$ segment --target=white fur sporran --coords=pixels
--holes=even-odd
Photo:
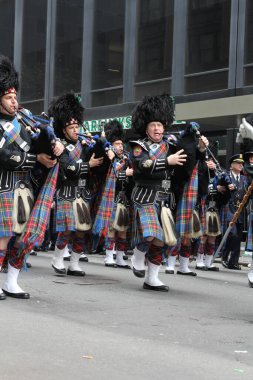
[[[189,237],[192,238],[196,239],[203,235],[203,232],[201,226],[201,221],[199,215],[199,213],[195,210],[193,210],[193,212],[190,223],[191,223],[191,232]]]
[[[75,226],[77,231],[88,231],[92,228],[92,223],[90,215],[89,204],[86,202],[85,202],[81,197],[77,198],[73,201],[73,209],[75,220]]]
[[[120,203],[117,203],[115,218],[112,224],[112,228],[117,231],[122,232],[128,231],[127,230],[129,225],[129,218],[127,209],[124,204]]]
[[[219,216],[216,210],[208,210],[206,213],[206,235],[215,237],[220,235],[221,233],[221,225]]]
[[[161,218],[162,226],[164,234],[164,242],[169,246],[174,246],[177,242],[177,237],[175,225],[173,217],[171,211],[168,207],[164,207],[164,205],[161,209]]]
[[[20,187],[20,186],[14,190],[13,216],[13,232],[17,234],[21,234],[23,232],[30,215],[33,205],[34,200],[33,195],[29,188],[25,187]]]

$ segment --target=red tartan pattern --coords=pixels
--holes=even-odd
[[[5,237],[10,237],[16,235],[12,232],[13,228],[13,210],[14,194],[14,190],[10,192],[0,193],[0,238]],[[28,172],[13,172],[13,176],[14,182],[15,183],[20,180],[29,181],[30,183],[30,176]]]
[[[0,237],[10,237],[16,235],[12,232],[13,228],[13,208],[14,192],[10,192],[6,193],[1,193],[0,196]]]
[[[82,146],[79,140],[78,140],[76,144],[75,145],[75,149],[74,149],[70,151],[68,149],[69,159],[69,163],[71,163],[71,161],[76,161],[80,158],[82,150]]]
[[[123,238],[116,237],[115,245],[115,249],[118,251],[126,251],[128,246],[127,241],[126,239],[121,239]]]
[[[84,239],[76,236],[74,236],[73,239],[72,248],[73,252],[81,254],[83,252],[84,248]]]
[[[187,258],[189,258],[191,255],[191,247],[186,245],[181,244],[180,252],[180,256]]]
[[[56,212],[55,216],[56,224],[56,232],[75,231],[76,231],[75,224],[75,220],[72,202],[64,200],[57,199],[56,204]]]
[[[140,243],[145,239],[149,237],[153,237],[158,239],[162,241],[164,240],[164,236],[161,224],[160,224],[158,216],[158,208],[154,205],[144,206],[140,207],[134,204],[135,208],[134,228],[133,241],[133,245],[135,246]]]
[[[19,248],[19,256],[24,258],[32,249],[36,244],[41,245],[43,240],[50,216],[52,202],[55,191],[58,176],[59,164],[57,164],[52,168],[51,168],[44,183],[41,188],[33,208],[29,219],[26,225],[25,230],[21,237],[21,240]]]
[[[162,158],[166,157],[168,149],[167,143],[164,142],[166,141],[162,141],[159,145],[159,147],[158,149],[154,151],[150,150],[149,153],[150,159],[153,161],[160,158],[161,156]]]
[[[25,255],[21,254],[22,255],[18,255],[18,248],[14,247],[13,247],[8,251],[9,255],[9,264],[15,268],[18,269],[22,269],[23,265],[24,265],[24,261]]]
[[[149,249],[147,255],[149,261],[155,265],[160,266],[162,262],[163,248],[164,247],[159,247],[152,244],[149,247]]]
[[[206,255],[210,255],[210,256],[214,254],[215,248],[215,244],[213,243],[208,242],[210,241],[206,241],[205,245],[204,252]]]
[[[113,210],[114,206],[115,191],[115,187],[116,177],[114,171],[111,167],[107,175],[105,186],[102,193],[101,200],[96,217],[94,223],[92,232],[93,234],[105,237],[107,234],[110,223]]]
[[[177,208],[176,225],[177,230],[181,238],[189,236],[191,232],[191,223],[190,223],[193,211],[196,205],[197,200],[198,186],[198,164],[196,164],[193,170],[190,181],[185,185],[182,198],[180,200]]]

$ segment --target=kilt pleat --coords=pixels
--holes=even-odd
[[[8,237],[16,235],[12,232],[13,228],[13,210],[14,196],[14,192],[9,192],[5,193],[1,193],[0,196],[0,237]]]
[[[135,204],[134,207],[134,212],[133,229],[134,231],[132,239],[133,239],[132,243],[133,247],[144,240],[149,237],[153,237],[158,239],[164,242],[164,235],[163,231],[158,215],[158,207],[155,205],[142,206],[140,207]]]
[[[14,191],[9,191],[11,192],[0,193],[0,238],[5,237],[10,237],[16,235],[13,231],[13,211],[14,195]],[[14,183],[18,182],[20,180],[27,181],[25,182],[30,182],[30,177],[29,172],[13,172],[13,175]]]
[[[56,205],[55,219],[56,223],[56,232],[75,231],[76,231],[75,224],[75,220],[73,208],[73,202],[64,200],[58,199],[57,198]]]

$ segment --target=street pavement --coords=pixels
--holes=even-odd
[[[247,274],[248,268],[244,265],[241,271],[231,271],[220,266],[220,272],[198,272],[197,278],[165,274],[162,267],[160,277],[170,288],[169,293],[158,293],[142,289],[143,280],[134,277],[131,270],[106,268],[103,263],[103,257],[98,255],[89,255],[89,263],[80,263],[87,275],[83,278],[57,276],[51,267],[52,252],[44,253],[38,252],[38,256],[28,258],[33,267],[20,275],[20,285],[31,294],[31,300],[17,300],[9,298],[0,302],[1,316],[0,380],[81,380],[85,379],[100,380],[153,380],[168,379],[175,380],[233,380],[253,378],[253,341],[252,337],[253,313],[253,289],[248,286]],[[0,273],[0,280],[3,281],[4,274]]]

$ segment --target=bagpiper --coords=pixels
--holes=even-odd
[[[48,113],[54,120],[54,126],[56,135],[60,138],[65,147],[65,149],[59,160],[59,175],[55,199],[56,204],[55,215],[56,232],[58,233],[52,264],[53,269],[57,274],[76,276],[84,276],[85,272],[81,268],[79,264],[80,255],[83,251],[84,240],[85,234],[89,233],[92,226],[90,214],[90,201],[89,178],[91,168],[102,164],[104,158],[94,158],[94,153],[89,160],[87,158],[89,146],[89,141],[81,139],[79,135],[79,128],[83,121],[83,113],[84,109],[78,97],[73,93],[67,93],[58,98],[51,106]],[[72,251],[69,265],[67,271],[66,270],[63,259],[65,248],[72,241]]]
[[[19,246],[19,238],[24,230],[32,209],[34,201],[34,196],[32,187],[31,172],[37,162],[48,168],[52,167],[56,164],[56,160],[44,153],[36,154],[32,153],[32,142],[31,135],[17,117],[18,105],[17,94],[19,87],[18,75],[12,63],[7,57],[1,56],[0,59],[0,211],[0,269],[6,257],[7,247],[12,236],[15,241],[12,245],[8,257],[8,272],[2,287],[3,292],[0,291],[0,299],[3,300],[8,296],[16,298],[26,299],[30,298],[29,293],[23,291],[17,282],[20,271],[24,264],[25,255],[22,252],[18,254]]]

